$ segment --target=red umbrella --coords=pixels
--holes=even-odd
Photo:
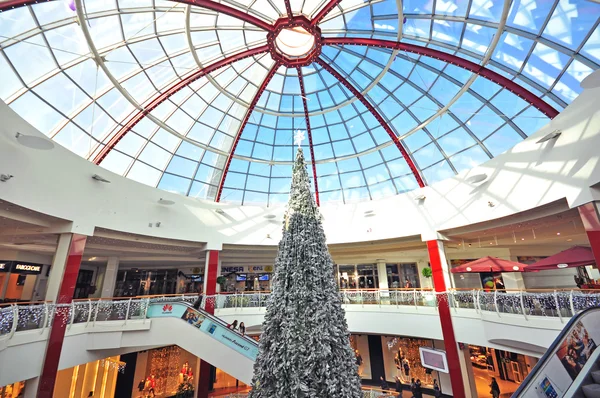
[[[451,269],[451,273],[472,273],[495,272],[501,273],[502,272],[522,272],[526,265],[520,263],[488,256],[462,265],[455,268]]]
[[[529,265],[525,268],[525,272],[534,272],[538,271],[556,269],[577,267],[587,265],[592,265],[596,263],[592,250],[588,247],[580,246],[575,246],[568,249]]]

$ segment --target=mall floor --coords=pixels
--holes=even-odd
[[[485,369],[473,368],[477,393],[477,398],[484,398],[493,397],[490,393],[490,389],[489,385],[491,382],[492,375]],[[502,380],[497,377],[496,378],[499,385],[501,393],[501,398],[507,398],[511,396],[513,392],[515,392],[519,385],[519,384],[510,381]]]

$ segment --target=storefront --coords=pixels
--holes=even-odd
[[[261,291],[270,291],[273,274],[273,266],[270,265],[266,266],[233,266],[221,267],[221,276],[225,277],[225,283],[222,291],[227,292]]]
[[[533,368],[539,359],[511,352],[485,347],[469,345],[471,363],[475,377],[483,378],[489,380],[494,376],[502,385],[500,390],[504,393],[510,393],[514,392]],[[479,392],[483,394],[484,390]]]
[[[21,381],[13,384],[1,387],[0,388],[0,398],[14,398],[19,397],[19,395],[25,388],[25,381]]]
[[[432,388],[434,379],[439,379],[438,372],[424,367],[422,365],[420,356],[419,347],[434,348],[433,340],[395,336],[381,336],[381,343],[383,347],[383,355],[386,379],[391,382],[398,376],[404,385],[409,384],[412,378],[421,380],[423,388]]]
[[[34,291],[39,275],[42,273],[43,265],[34,263],[18,261],[10,261],[0,260],[0,299],[7,302],[31,301],[34,297]]]
[[[130,396],[135,398],[155,395],[157,398],[174,396],[178,390],[191,389],[195,388],[199,370],[199,359],[187,351],[175,346],[171,346],[138,353],[135,363],[135,370],[133,388]]]
[[[131,269],[118,271],[117,278],[115,286],[114,297],[129,297],[147,295],[152,295],[173,294],[177,293],[178,275],[178,270],[154,269],[141,269],[133,268]]]
[[[377,264],[360,264],[356,265],[352,264],[341,264],[336,266],[338,282],[340,289],[375,289],[379,288],[379,277]],[[386,264],[386,276],[389,288],[420,288],[420,282],[417,263],[401,263],[399,264]]]
[[[54,389],[54,397],[86,397],[91,396],[101,398],[110,398],[115,396],[115,390],[117,378],[125,369],[125,363],[120,361],[119,355],[91,362],[62,370],[58,372]]]

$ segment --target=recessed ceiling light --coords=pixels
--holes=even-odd
[[[418,201],[422,201],[426,199],[426,196],[424,194],[420,194],[422,195],[419,195],[415,197],[414,196],[414,200]]]
[[[276,217],[276,216],[272,214],[267,214],[269,215],[265,215],[264,218],[269,219],[275,219]]]
[[[22,145],[32,149],[41,150],[50,150],[54,148],[54,143],[46,138],[30,135],[25,135],[17,132],[15,136],[18,142]]]
[[[559,232],[557,232],[557,236],[560,236],[562,234]]]
[[[94,180],[105,183],[110,183],[110,181],[104,178],[97,174],[94,174],[92,177]]]
[[[564,263],[559,263],[561,264],[557,264],[557,267],[561,269],[567,268],[568,266],[568,264]]]
[[[561,131],[557,130],[554,131],[546,135],[540,139],[536,142],[537,144],[542,143],[549,141],[553,139],[557,139],[562,133]]]
[[[216,209],[215,212],[219,214],[225,214],[224,210],[220,209]]]
[[[526,240],[524,239],[526,238],[521,238],[522,241]]]
[[[171,205],[175,204],[175,202],[171,200],[160,198],[158,202],[159,204],[164,205]]]
[[[97,257],[90,257],[88,261],[92,261],[96,260]]]
[[[466,179],[466,182],[469,183],[474,184],[482,182],[488,178],[487,174],[483,173],[481,174],[477,174],[470,177]]]

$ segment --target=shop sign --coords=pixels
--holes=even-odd
[[[0,272],[9,272],[11,269],[12,261],[8,261],[0,260]]]
[[[224,267],[221,268],[222,273],[273,273],[273,266],[268,265],[266,266],[246,266]]]
[[[39,264],[13,261],[11,272],[18,274],[40,274],[42,269],[43,265]]]

